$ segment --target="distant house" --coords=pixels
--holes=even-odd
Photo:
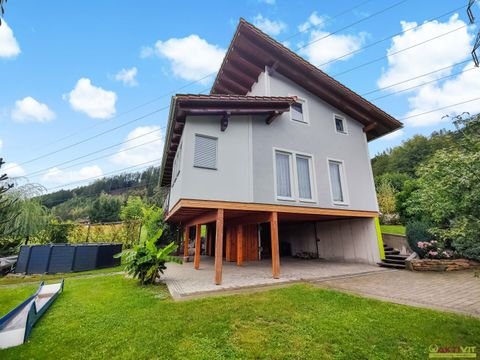
[[[172,100],[161,172],[161,185],[169,189],[166,220],[183,226],[186,245],[190,227],[207,224],[206,255],[215,256],[215,283],[222,283],[222,261],[235,261],[239,263],[271,258],[273,278],[279,278],[281,257],[302,254],[326,259],[376,264],[380,256],[374,220],[379,215],[367,142],[400,128],[402,123],[338,82],[247,22],[241,19],[209,95],[175,95]],[[200,231],[197,231],[195,265],[197,269],[200,259]],[[188,256],[188,244],[183,255]]]

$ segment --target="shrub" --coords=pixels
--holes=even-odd
[[[434,259],[448,259],[453,257],[453,251],[446,249],[444,244],[436,240],[430,240],[432,241],[418,242],[417,245],[422,253],[418,254],[425,258]]]
[[[166,262],[173,262],[182,263],[179,259],[170,255],[177,249],[177,245],[173,242],[163,248],[157,247],[157,240],[162,238],[163,229],[160,229],[153,237],[148,240],[143,242],[139,245],[135,245],[133,249],[126,250],[115,256],[124,258],[125,270],[128,274],[140,280],[141,284],[151,283],[152,285],[159,278],[166,268]]]
[[[431,241],[433,237],[429,231],[430,226],[431,226],[430,222],[422,220],[411,220],[406,225],[406,237],[411,249],[415,252],[421,256],[424,255],[424,251],[417,244],[420,242],[426,242]]]

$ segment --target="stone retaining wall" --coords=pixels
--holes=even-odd
[[[480,263],[471,260],[463,259],[455,259],[451,260],[443,259],[414,259],[409,262],[409,266],[412,270],[417,271],[450,271],[461,270],[476,269],[480,269]]]

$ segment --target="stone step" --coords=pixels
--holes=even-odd
[[[388,263],[394,264],[398,264],[405,265],[405,260],[393,259],[387,256],[385,260],[384,258],[382,261]]]
[[[386,255],[387,258],[392,259],[401,260],[405,260],[409,257],[406,255]]]
[[[390,250],[388,251],[384,251],[385,255],[399,255],[400,253],[400,251],[396,250]]]
[[[405,265],[395,264],[383,262],[378,262],[380,263],[376,263],[380,266],[383,267],[399,269],[405,269]]]
[[[391,251],[396,250],[394,248],[390,247],[384,246],[384,251]]]

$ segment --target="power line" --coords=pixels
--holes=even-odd
[[[399,121],[403,121],[408,119],[413,118],[424,115],[442,110],[456,106],[461,105],[472,102],[480,100],[480,97],[476,97],[478,98],[475,98],[457,103],[434,109],[422,113],[416,114],[406,117],[399,119]]]
[[[388,36],[359,48],[334,59],[328,61],[317,66],[319,68],[337,61],[357,53],[371,47],[393,38],[393,37],[401,35],[413,30],[420,28],[425,25],[429,23],[451,14],[465,7],[466,6],[461,6],[442,14],[432,18],[420,24],[402,31],[396,33],[392,35]]]
[[[450,68],[470,62],[470,60],[466,60],[454,64],[426,73],[395,83],[379,88],[369,91],[365,93],[361,94],[361,96],[365,96],[368,95],[388,89],[408,82],[414,80],[445,70]]]
[[[150,164],[161,160],[161,158],[157,158],[157,159],[152,160],[142,163],[123,168],[100,175],[84,179],[53,187],[47,189],[47,192],[51,192],[49,191],[56,189],[61,188],[83,182],[106,177],[106,175],[112,175],[117,173],[121,173],[127,170],[148,164]]]
[[[314,40],[307,43],[297,48],[297,51],[300,50],[317,42],[325,39],[342,31],[352,27],[367,20],[372,18],[396,7],[410,0],[401,0],[385,8],[359,20],[352,23],[334,31]]]
[[[402,49],[392,53],[382,56],[367,62],[346,70],[335,74],[330,76],[335,77],[337,77],[353,71],[384,59],[389,57],[411,49],[442,37],[467,27],[464,25],[455,29],[429,39],[413,45]]]
[[[472,67],[473,68],[465,69],[463,70],[452,74],[441,77],[440,78],[431,80],[421,84],[410,87],[397,91],[377,97],[369,100],[369,101],[373,101],[385,98],[393,95],[411,90],[417,88],[422,87],[431,83],[434,83],[444,79],[448,78],[467,72],[467,71],[476,70],[476,68]]]

